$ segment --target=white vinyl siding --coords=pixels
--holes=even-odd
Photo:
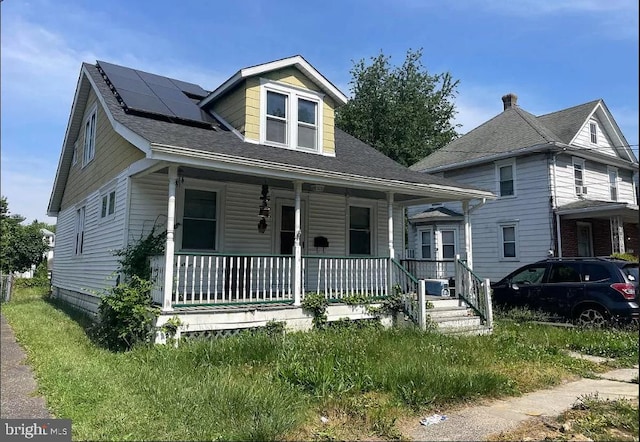
[[[571,144],[576,146],[590,149],[594,149],[601,153],[613,156],[619,156],[612,146],[620,143],[612,143],[603,128],[602,120],[596,114],[592,119],[585,123]],[[595,123],[595,133],[592,132],[592,123]],[[596,142],[592,142],[595,138]]]

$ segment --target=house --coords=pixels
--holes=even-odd
[[[518,106],[516,94],[508,94],[503,97],[503,112],[415,164],[410,169],[481,187],[496,194],[496,199],[478,207],[472,214],[473,232],[471,257],[476,272],[493,280],[499,279],[521,265],[551,256],[607,256],[613,253],[639,254],[638,231],[638,161],[604,101],[597,100],[541,116],[535,116]],[[407,210],[410,222],[408,247],[415,253],[416,258],[452,258],[466,234],[461,226],[462,213],[460,202],[412,206]]]
[[[162,309],[159,324],[176,315],[188,324],[189,332],[228,330],[263,325],[270,320],[286,320],[291,327],[305,328],[310,322],[299,305],[307,292],[321,292],[332,302],[354,294],[365,294],[373,300],[387,296],[395,286],[414,283],[396,259],[403,247],[405,205],[455,200],[464,204],[493,197],[490,191],[409,170],[334,126],[334,112],[348,98],[300,55],[242,69],[210,92],[198,85],[102,61],[82,64],[48,210],[49,215],[57,217],[57,242],[52,284],[54,295],[95,314],[104,288],[116,284],[118,263],[113,253],[155,231],[166,231],[165,254],[152,258],[154,300]],[[329,318],[366,316],[365,311],[331,304]]]

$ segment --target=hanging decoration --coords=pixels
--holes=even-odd
[[[262,185],[261,199],[261,203],[259,207],[259,216],[258,231],[264,234],[267,228],[267,224],[266,219],[270,217],[270,213],[271,209],[268,204],[270,200],[269,193],[268,195],[269,189],[267,184]]]

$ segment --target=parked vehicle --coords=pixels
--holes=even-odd
[[[540,310],[553,316],[572,321],[578,324],[600,326],[612,320],[621,322],[636,321],[640,318],[640,310],[638,294],[638,282],[639,278],[638,263],[606,258],[555,258],[541,261],[521,267],[498,282],[492,285],[494,305],[504,307],[523,307],[534,310]]]

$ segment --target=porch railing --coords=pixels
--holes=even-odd
[[[462,261],[457,256],[455,261],[456,271],[456,290],[459,298],[466,302],[480,317],[483,323],[491,328],[493,324],[493,318],[491,294],[490,279],[483,280],[479,277]]]
[[[453,278],[455,274],[455,261],[447,260],[410,259],[403,259],[399,261],[409,272],[419,279],[444,279]]]
[[[302,260],[303,272],[303,293],[312,292],[323,293],[326,299],[337,300],[356,295],[363,295],[369,298],[379,298],[387,296],[389,276],[389,257],[351,257],[329,256],[304,256]]]

